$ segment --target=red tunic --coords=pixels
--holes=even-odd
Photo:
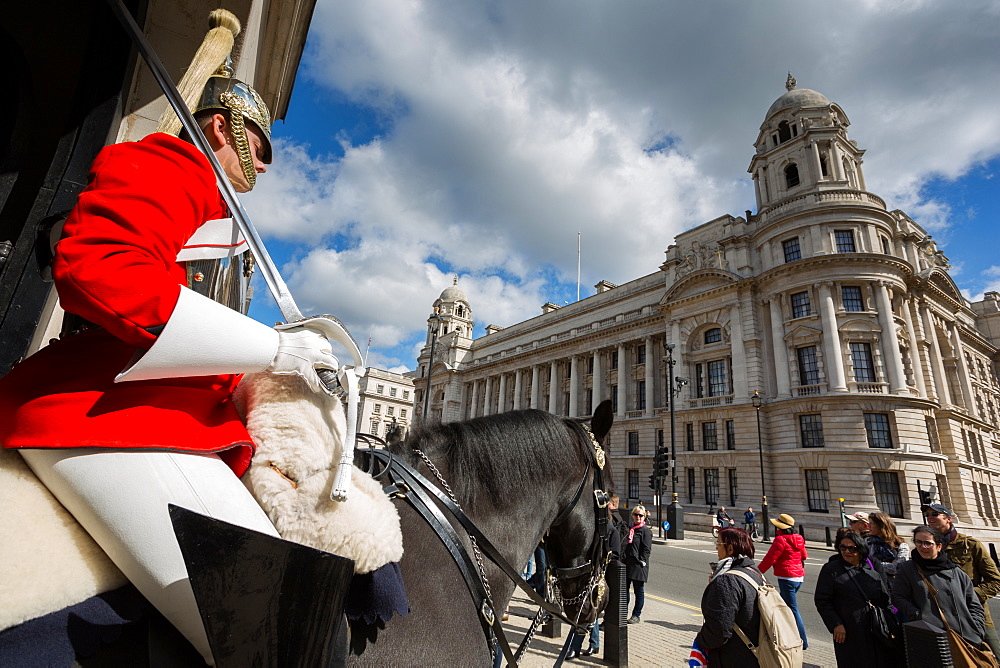
[[[7,448],[63,448],[80,447],[145,448],[218,453],[239,476],[248,467],[254,446],[233,406],[230,395],[240,377],[229,375],[114,383],[113,378],[125,368],[138,349],[148,349],[172,313],[185,277],[184,266],[175,262],[179,251],[203,222],[227,216],[209,161],[194,146],[166,134],[154,134],[140,141],[105,147],[94,162],[88,185],[67,220],[61,240],[56,244],[53,274],[62,307],[101,327],[58,341],[21,362],[0,381],[0,443]]]

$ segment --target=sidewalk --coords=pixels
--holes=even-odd
[[[703,620],[699,607],[646,593],[643,622],[627,626],[629,666],[636,668],[667,667],[671,668],[686,667],[693,639],[701,627]],[[562,638],[547,638],[537,632],[520,664],[526,668],[549,668],[553,666],[565,640],[568,625],[562,624]],[[503,624],[512,648],[516,648],[530,624],[530,620],[536,609],[530,601],[517,591],[510,605],[510,619]],[[804,652],[805,667],[836,668],[833,644],[830,640],[810,638],[810,647]],[[566,662],[565,666],[604,665],[603,650],[594,656],[577,658]],[[715,542],[710,533],[686,532],[686,538],[705,543]],[[829,551],[824,542],[806,541],[810,550]],[[669,539],[653,539],[660,544],[674,543]]]

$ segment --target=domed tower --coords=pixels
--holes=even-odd
[[[748,170],[754,179],[758,212],[775,203],[807,192],[850,189],[864,191],[865,185],[861,165],[864,152],[847,135],[849,120],[841,108],[818,91],[797,88],[795,78],[789,73],[786,83],[787,92],[779,97],[768,109],[755,144],[756,152]]]
[[[437,323],[437,337],[443,337],[448,334],[455,333],[457,338],[464,338],[471,339],[473,327],[472,311],[465,293],[457,284],[458,280],[457,275],[453,280],[453,285],[445,289],[434,303],[432,315],[428,319],[429,326],[426,344],[430,344],[432,326]]]
[[[418,368],[412,374],[415,379],[416,396],[419,408],[426,406],[428,419],[446,422],[461,419],[461,383],[456,376],[459,366],[471,356],[473,327],[472,310],[467,297],[455,277],[452,285],[445,289],[434,303],[432,312],[427,320],[428,326],[425,344],[417,359]],[[426,400],[428,379],[431,385],[430,398]]]

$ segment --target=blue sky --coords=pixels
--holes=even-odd
[[[275,124],[275,162],[245,202],[304,312],[337,314],[348,326],[363,349],[372,337],[369,364],[399,371],[413,367],[432,302],[456,275],[471,301],[479,337],[487,324],[509,325],[537,314],[544,302],[564,303],[576,299],[577,232],[582,235],[582,296],[589,296],[600,279],[620,284],[656,270],[675,234],[720,216],[755,208],[747,170],[760,124],[791,70],[801,88],[816,89],[841,106],[851,120],[850,135],[864,150],[867,188],[915,219],[936,238],[954,266],[953,276],[970,299],[1000,288],[1000,262],[992,257],[992,220],[1000,204],[995,176],[1000,168],[1000,80],[996,61],[1000,6],[995,2],[849,1],[824,5],[789,1],[689,3],[635,0],[625,4],[594,0],[463,2],[372,0],[362,3],[319,0],[286,121]],[[250,314],[266,322],[280,319],[261,284]]]

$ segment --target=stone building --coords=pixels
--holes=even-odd
[[[413,379],[407,376],[376,368],[368,367],[365,374],[360,380],[360,404],[358,414],[358,432],[370,433],[385,438],[392,429],[401,429],[400,436],[405,435],[413,421]]]
[[[998,413],[1000,390],[995,370],[1000,334],[1000,294],[970,305],[948,274],[948,262],[931,237],[901,210],[888,210],[882,199],[866,190],[861,149],[848,135],[849,119],[841,108],[816,91],[797,88],[790,76],[785,92],[767,110],[748,169],[755,184],[757,210],[740,217],[724,215],[678,235],[658,270],[619,286],[601,281],[595,295],[566,306],[543,305],[541,315],[507,327],[488,326],[485,337],[471,340],[471,306],[457,285],[447,289],[434,305],[427,345],[418,359],[416,402],[421,403],[430,361],[431,332],[437,327],[430,414],[434,419],[455,420],[532,406],[569,416],[587,416],[604,397],[615,402],[616,423],[610,437],[617,487],[623,497],[650,502],[647,482],[656,445],[670,445],[669,394],[675,389],[676,471],[674,485],[691,521],[714,506],[760,508],[763,482],[773,516],[786,511],[808,528],[838,525],[841,497],[849,511],[883,509],[905,526],[919,521],[921,491],[957,510],[963,526],[980,535],[1000,540],[1000,508],[994,487],[1000,472]]]

